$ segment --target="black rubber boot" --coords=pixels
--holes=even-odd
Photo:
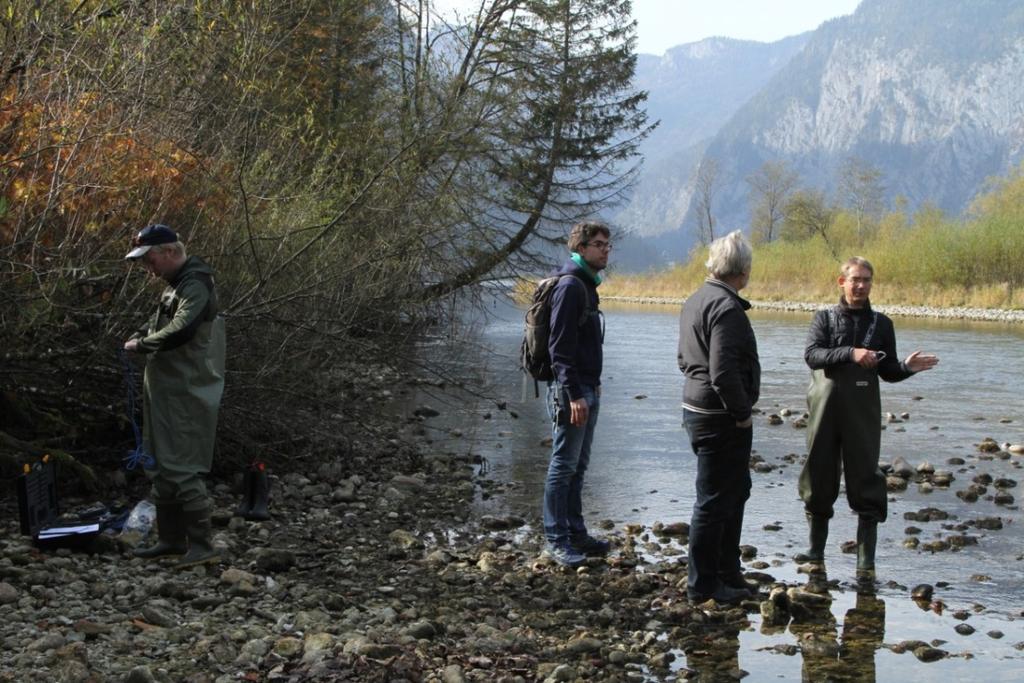
[[[857,537],[857,570],[856,574],[858,579],[873,579],[875,575],[875,554],[877,539],[877,522],[860,518],[858,522]]]
[[[145,559],[151,559],[168,556],[184,554],[187,549],[186,534],[184,524],[182,506],[178,504],[157,504],[156,509],[156,520],[158,539],[155,544],[147,548],[136,548],[132,551],[134,556]]]
[[[803,563],[814,563],[819,564],[824,562],[824,553],[828,535],[829,518],[812,515],[807,515],[807,519],[809,524],[809,550],[805,553],[799,553],[794,556],[795,561]]]
[[[211,534],[211,528],[210,509],[196,511],[185,511],[183,515],[185,520],[185,529],[188,540],[188,551],[176,566],[180,569],[202,564],[220,562],[220,554],[212,545],[210,540]]]
[[[254,495],[255,473],[251,468],[247,468],[243,473],[242,492],[243,493],[242,500],[234,512],[234,516],[248,518],[251,512],[253,505]]]
[[[248,520],[263,521],[270,519],[268,508],[269,503],[270,481],[267,472],[261,468],[252,471],[252,478],[253,482],[252,489],[252,505],[248,513],[243,516]]]

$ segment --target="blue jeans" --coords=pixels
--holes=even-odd
[[[547,541],[553,544],[569,543],[571,539],[585,537],[587,532],[582,513],[582,492],[584,476],[589,463],[592,440],[599,413],[599,401],[595,387],[583,385],[582,392],[589,408],[588,421],[581,427],[575,427],[569,423],[570,410],[568,393],[556,382],[548,386],[547,407],[553,426],[552,453],[546,478],[543,505],[544,530]]]
[[[689,540],[688,591],[705,597],[717,589],[720,576],[729,576],[741,572],[739,547],[745,504],[750,495],[751,481],[749,466],[752,444],[752,428],[737,428],[734,418],[727,414],[703,414],[683,409],[684,425],[690,438],[692,449],[697,458],[696,499],[693,509]]]

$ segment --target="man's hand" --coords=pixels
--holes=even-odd
[[[584,398],[574,400],[570,401],[570,410],[571,408],[570,423],[576,427],[583,427],[587,422],[589,414],[589,406]]]
[[[752,415],[744,420],[735,422],[736,428],[747,429],[752,428]]]
[[[124,350],[130,352],[138,352],[138,339],[133,338],[125,342],[124,346]]]
[[[906,358],[905,364],[911,371],[915,373],[931,369],[937,365],[939,361],[938,357],[933,354],[926,354],[919,351],[915,351]]]
[[[852,360],[863,368],[873,368],[877,367],[879,359],[875,351],[863,348],[855,347],[853,350]]]

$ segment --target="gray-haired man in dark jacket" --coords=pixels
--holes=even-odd
[[[688,567],[688,595],[693,602],[710,599],[731,604],[750,596],[752,589],[741,573],[739,545],[745,506],[751,487],[749,466],[752,444],[752,410],[759,397],[760,367],[755,337],[746,312],[751,305],[737,293],[748,284],[752,260],[752,249],[739,230],[712,242],[707,265],[709,276],[702,287],[686,300],[681,312],[678,365],[686,377],[683,399],[683,418],[697,462],[696,495],[691,522]]]

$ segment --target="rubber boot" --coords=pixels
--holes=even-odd
[[[242,500],[235,511],[234,516],[248,518],[253,506],[254,495],[255,473],[251,468],[247,468],[243,474],[242,490],[243,494]]]
[[[809,525],[809,550],[805,553],[799,553],[794,556],[794,560],[803,563],[824,564],[824,555],[828,534],[829,518],[807,514],[807,518]]]
[[[268,508],[269,503],[270,481],[267,472],[261,468],[252,472],[252,504],[248,514],[243,515],[247,520],[262,521],[270,519]]]
[[[210,510],[208,509],[193,511],[185,511],[183,515],[185,522],[185,529],[188,540],[188,551],[176,566],[180,569],[202,564],[220,562],[220,554],[213,546],[210,540],[211,534],[211,527]]]
[[[147,548],[134,548],[133,556],[145,559],[150,559],[174,555],[183,555],[187,549],[186,534],[184,524],[182,506],[178,504],[157,504],[156,509],[156,519],[158,539],[155,544]]]
[[[877,538],[877,522],[860,518],[858,522],[857,535],[857,568],[856,575],[859,580],[870,580],[875,578],[875,554]]]

